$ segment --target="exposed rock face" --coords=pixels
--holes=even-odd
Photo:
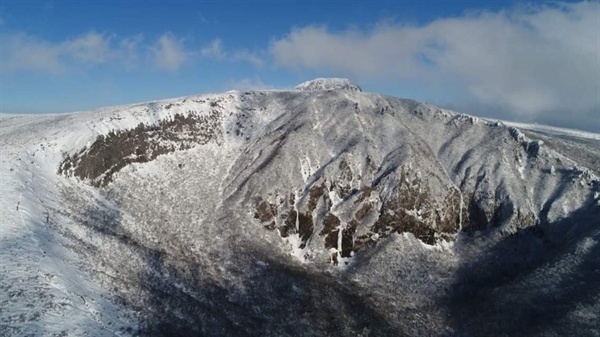
[[[460,192],[450,186],[440,203],[430,192],[419,176],[415,176],[406,168],[400,169],[400,179],[397,185],[388,186],[392,191],[388,197],[382,195],[382,185],[364,185],[357,189],[352,189],[347,185],[352,179],[352,172],[347,163],[341,161],[342,175],[338,179],[326,178],[312,185],[307,196],[308,202],[292,193],[286,201],[286,194],[279,196],[275,192],[272,204],[259,197],[256,207],[255,218],[260,220],[267,229],[277,229],[284,239],[296,233],[299,237],[298,249],[305,249],[310,240],[317,235],[322,236],[324,240],[324,247],[330,254],[330,262],[337,265],[342,258],[349,258],[362,249],[375,246],[377,242],[386,238],[393,233],[410,233],[425,243],[432,245],[442,240],[452,240],[460,228],[461,206]],[[344,211],[341,220],[332,209],[333,204],[332,197],[346,204],[349,210]]]
[[[162,120],[154,125],[146,125],[142,123],[132,130],[111,131],[106,135],[99,135],[89,148],[84,148],[73,154],[68,154],[60,164],[58,173],[71,176],[75,176],[83,180],[89,180],[91,184],[97,187],[106,185],[112,181],[114,174],[131,163],[141,163],[150,161],[161,155],[179,150],[189,149],[198,145],[204,145],[221,137],[221,115],[214,110],[205,116],[191,114],[187,116],[175,114],[172,119]]]

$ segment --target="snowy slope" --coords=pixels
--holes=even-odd
[[[540,140],[544,142],[546,146],[574,160],[583,166],[593,170],[597,175],[600,174],[600,134],[592,133],[583,131],[552,127],[543,125],[508,122],[503,122],[504,124],[516,127],[522,130],[528,137]]]
[[[263,335],[283,336],[368,335],[562,335],[576,331],[581,335],[597,335],[600,321],[599,246],[600,184],[598,178],[598,139],[587,135],[488,121],[413,101],[366,93],[346,79],[316,79],[289,91],[254,91],[195,96],[79,113],[36,116],[0,116],[1,164],[0,283],[0,331],[9,336],[32,335]]]
[[[548,134],[552,136],[567,138],[576,138],[596,140],[600,140],[600,134],[589,132],[577,130],[568,129],[537,124],[531,124],[521,123],[506,121],[501,121],[505,124],[509,126],[513,126],[525,130],[533,131],[535,132]]]

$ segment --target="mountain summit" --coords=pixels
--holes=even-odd
[[[571,131],[555,133],[490,121],[410,100],[364,92],[346,79],[315,79],[290,90],[232,92],[195,96],[73,114],[2,117],[0,129],[2,170],[0,244],[0,327],[7,336],[69,334],[140,336],[195,335],[278,336],[525,335],[598,335],[600,304],[600,226],[599,140]]]
[[[362,92],[361,88],[353,83],[349,80],[344,78],[318,78],[313,80],[302,83],[295,87],[296,90],[308,91],[327,90],[343,90],[353,92]]]

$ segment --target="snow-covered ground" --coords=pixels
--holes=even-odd
[[[597,177],[599,135],[555,128],[488,121],[413,101],[362,92],[359,87],[344,79],[319,79],[289,91],[252,91],[194,96],[69,114],[15,116],[0,114],[0,335],[87,336],[178,335],[352,336],[398,335],[598,335],[600,304],[600,226],[600,184]],[[126,162],[105,169],[114,178],[107,184],[94,187],[91,170],[80,163],[112,163],[115,158]],[[189,140],[190,130],[200,130],[211,137]],[[119,142],[129,139],[137,149],[123,149]],[[58,174],[68,155],[73,166]]]
[[[600,134],[596,133],[578,130],[570,129],[538,124],[524,123],[513,122],[507,121],[502,121],[504,124],[526,130],[536,131],[542,133],[546,133],[550,135],[559,137],[562,136],[575,137],[587,139],[600,140]]]

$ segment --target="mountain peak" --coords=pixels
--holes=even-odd
[[[0,241],[0,291],[2,336],[105,334],[108,328],[121,336],[208,335],[259,336],[338,334],[343,336],[456,335],[558,334],[572,330],[574,335],[598,335],[600,302],[587,299],[600,296],[599,272],[600,238],[600,140],[552,130],[520,129],[410,100],[363,92],[346,79],[318,79],[301,84],[296,91],[272,90],[206,94],[71,114],[0,117]],[[528,313],[537,314],[532,327]]]
[[[362,89],[348,79],[344,78],[317,78],[312,80],[304,82],[295,87],[296,90],[307,91],[330,90],[343,90],[355,92],[362,92]]]

